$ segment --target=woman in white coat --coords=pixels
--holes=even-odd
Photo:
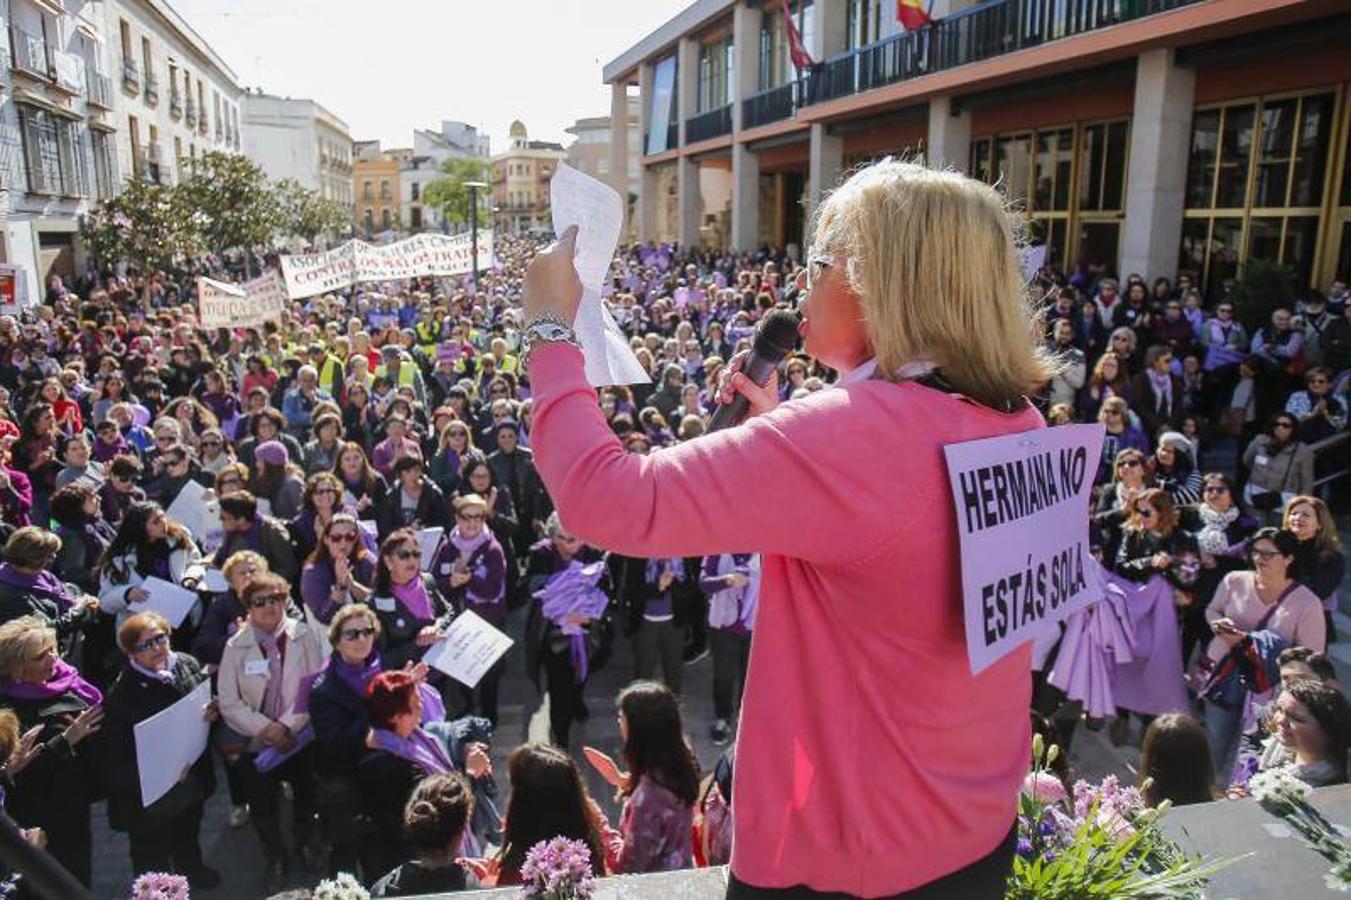
[[[195,590],[205,571],[205,562],[191,535],[184,526],[168,518],[160,506],[152,502],[138,502],[129,507],[120,523],[115,537],[104,554],[101,570],[99,601],[101,611],[116,616],[117,629],[132,615],[146,611],[150,593],[144,586],[146,579],[154,577],[191,591]],[[183,624],[187,631],[194,630],[202,615],[200,601],[192,609]]]

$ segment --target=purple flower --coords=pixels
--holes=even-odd
[[[138,876],[132,886],[131,900],[189,900],[189,884],[185,876],[159,872],[150,872]]]
[[[585,843],[561,837],[534,845],[528,852],[521,870],[523,884],[522,896],[545,898],[549,900],[585,900],[591,896],[595,886],[590,860],[590,852]]]
[[[1033,851],[1032,843],[1027,838],[1021,837],[1017,841],[1016,850],[1017,855],[1024,858],[1031,858]]]

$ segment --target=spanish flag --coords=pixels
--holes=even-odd
[[[905,30],[916,30],[930,25],[932,21],[928,12],[925,8],[923,0],[897,0],[897,18]]]
[[[812,69],[814,61],[804,46],[801,35],[794,20],[792,11],[789,4],[789,0],[782,0],[782,6],[786,27],[790,58],[795,70]]]

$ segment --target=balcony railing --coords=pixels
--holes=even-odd
[[[79,55],[72,53],[51,48],[48,53],[51,64],[51,78],[56,87],[73,95],[79,95],[85,91],[85,80],[83,76],[85,62]]]
[[[742,120],[744,128],[750,128],[790,118],[799,104],[798,97],[803,91],[801,81],[791,81],[785,84],[746,98],[743,102]]]
[[[157,103],[159,98],[158,87],[158,79],[152,74],[147,72],[144,78],[143,88],[145,102],[151,104]]]
[[[16,26],[11,26],[12,69],[42,78],[50,78],[52,74],[50,51],[44,37]]]
[[[200,134],[204,135],[208,134],[210,125],[209,121],[209,117],[205,108],[201,109],[198,121],[199,130]]]
[[[732,107],[731,104],[696,115],[686,120],[686,143],[689,144],[729,134],[732,129]]]
[[[805,104],[818,103],[1084,33],[1196,3],[1201,0],[990,0],[936,20],[932,28],[905,32],[830,59],[813,71],[799,102]]]
[[[111,81],[109,77],[93,68],[86,68],[87,100],[89,105],[96,106],[106,110],[112,110],[112,100]]]
[[[186,103],[184,115],[184,122],[189,129],[194,128],[196,124],[197,114],[197,110],[193,101],[190,98]]]
[[[128,59],[124,59],[122,63],[122,82],[125,90],[134,95],[139,93],[141,85],[141,81],[139,69],[136,63],[132,60]]]
[[[181,93],[176,89],[171,89],[169,104],[170,116],[176,119],[181,117],[183,113],[183,98]]]

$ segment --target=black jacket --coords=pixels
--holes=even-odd
[[[77,605],[63,612],[56,601],[37,591],[0,583],[0,624],[27,615],[34,615],[45,620],[56,632],[59,639],[68,637],[93,625],[95,618],[88,609]],[[67,590],[72,596],[79,597],[81,592],[75,585],[67,585]]]
[[[444,630],[454,618],[454,612],[437,588],[431,575],[423,573],[421,577],[429,599],[432,616],[425,619],[412,615],[403,604],[388,593],[373,595],[369,602],[381,624],[379,646],[383,667],[386,671],[401,669],[409,662],[421,659],[427,648],[416,646],[416,637],[423,627],[434,625]]]
[[[214,790],[215,782],[209,749],[204,750],[192,768],[186,781],[180,782],[148,809],[142,806],[134,729],[136,724],[171,706],[198,686],[205,679],[201,664],[189,654],[179,652],[175,656],[173,685],[158,681],[127,665],[104,699],[105,718],[100,741],[100,774],[108,800],[109,823],[114,830],[127,831],[174,810],[182,811],[204,801]]]
[[[442,527],[449,531],[451,525],[449,504],[440,488],[429,478],[423,475],[422,488],[414,514],[414,519],[424,527]],[[375,507],[375,518],[380,541],[404,525],[402,506],[402,493],[398,479],[393,479],[391,486],[382,501]]]
[[[511,494],[519,521],[518,537],[533,533],[533,522],[545,520],[554,507],[535,466],[532,453],[528,449],[518,447],[511,455],[498,450],[489,455],[486,460],[493,472],[496,483],[507,488]]]
[[[312,687],[309,704],[310,720],[315,732],[314,759],[316,771],[322,775],[355,775],[360,762],[369,751],[365,743],[369,727],[363,699],[335,674],[331,666],[319,674]]]
[[[268,562],[271,572],[280,576],[289,583],[297,583],[300,571],[289,531],[284,523],[271,517],[260,516],[258,550]],[[229,532],[213,558],[216,566],[221,567],[233,553],[250,548],[246,535],[242,532]]]

